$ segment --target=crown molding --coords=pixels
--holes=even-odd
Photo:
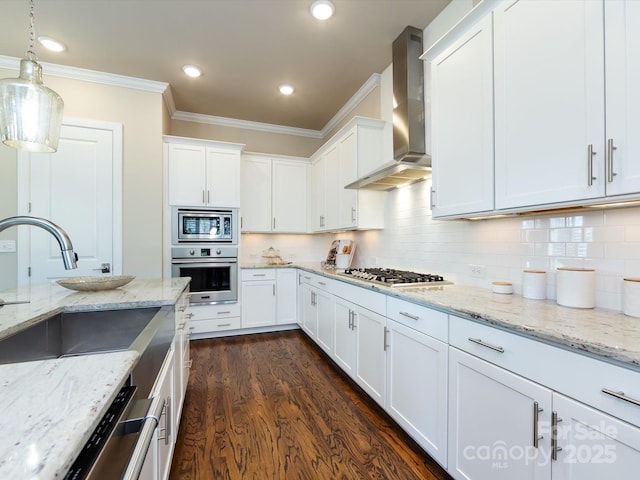
[[[53,76],[104,84],[164,94],[169,87],[169,83],[148,80],[132,77],[108,73],[44,62],[38,62],[43,68],[43,73],[49,76]],[[0,67],[19,71],[20,58],[5,56],[0,55]]]
[[[381,85],[381,74],[377,73],[373,73],[369,78],[362,86],[323,128],[321,132],[323,138],[327,136],[329,132],[335,128],[339,124],[348,118],[348,114],[373,91]]]
[[[172,119],[200,123],[209,124],[227,127],[252,130],[289,135],[293,135],[305,137],[318,138],[322,138],[322,132],[317,130],[305,129],[251,121],[193,113],[177,111],[172,115]]]

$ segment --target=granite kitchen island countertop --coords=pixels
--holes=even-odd
[[[634,369],[640,369],[640,318],[627,316],[620,312],[602,309],[579,309],[560,306],[553,300],[531,300],[515,294],[495,294],[489,289],[460,285],[451,285],[428,287],[386,287],[343,275],[333,270],[322,269],[319,262],[270,267],[265,264],[243,264],[241,268],[274,268],[293,267],[366,288],[397,298],[498,327],[575,351],[594,355]]]
[[[0,403],[3,407],[0,418],[0,478],[49,480],[63,477],[124,383],[139,357],[135,350],[0,365]],[[0,339],[27,327],[61,311],[85,311],[151,307],[174,305],[189,283],[189,278],[172,278],[153,280],[134,280],[128,285],[112,290],[100,292],[74,292],[54,284],[49,284],[0,292],[0,297],[7,301],[29,299],[30,303],[0,307]]]

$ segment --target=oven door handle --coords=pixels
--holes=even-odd
[[[220,259],[204,257],[200,257],[197,259],[179,259],[181,260],[173,259],[172,261],[172,265],[191,265],[198,264],[204,266],[210,265],[221,266],[225,266],[225,264],[229,266],[237,263],[237,258],[222,258]]]
[[[124,474],[121,480],[137,480],[140,475],[156,429],[165,404],[165,398],[154,398],[149,411],[144,420],[139,436],[132,454]]]

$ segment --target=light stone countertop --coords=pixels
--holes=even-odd
[[[387,287],[340,275],[330,270],[323,270],[318,262],[270,267],[264,264],[243,264],[240,268],[300,268],[307,271],[356,285],[411,302],[499,327],[565,348],[594,355],[636,370],[640,368],[640,318],[629,317],[620,312],[601,309],[578,309],[560,306],[554,300],[531,300],[515,294],[510,295],[494,294],[491,290],[461,285],[451,285],[431,287]]]
[[[0,365],[0,478],[46,480],[64,476],[120,389],[138,359],[138,352],[124,351],[49,360]],[[30,299],[29,304],[9,305],[0,308],[0,339],[61,311],[105,310],[173,305],[188,285],[189,279],[178,278],[154,280],[133,280],[130,284],[113,290],[100,292],[74,292],[54,284],[0,292],[0,297],[7,301]]]

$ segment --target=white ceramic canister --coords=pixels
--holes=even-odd
[[[511,282],[501,281],[496,281],[492,282],[492,291],[493,293],[502,294],[512,294],[513,292],[513,286]]]
[[[556,283],[557,293],[557,302],[559,305],[576,308],[595,308],[595,270],[591,269],[571,268],[557,268],[557,275]]]
[[[546,299],[546,271],[536,270],[523,270],[522,285],[522,297],[530,299]]]
[[[624,278],[623,283],[623,314],[634,317],[640,317],[640,278]]]

